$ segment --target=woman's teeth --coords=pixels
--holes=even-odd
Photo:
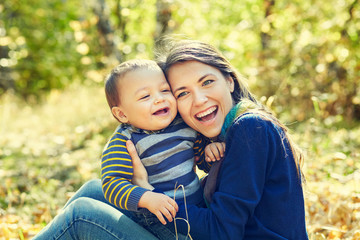
[[[196,117],[199,118],[199,119],[211,114],[212,113],[216,110],[217,110],[217,107],[214,106],[205,111],[200,113],[196,114]]]

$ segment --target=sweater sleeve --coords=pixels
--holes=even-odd
[[[101,175],[103,192],[106,200],[120,208],[133,211],[138,211],[138,203],[142,195],[148,190],[135,185],[131,184],[131,180],[133,175],[133,169],[131,159],[126,147],[126,141],[128,140],[123,134],[116,132],[110,140],[103,153],[101,160]]]
[[[246,116],[237,120],[231,128],[226,139],[227,147],[223,164],[219,174],[219,186],[213,196],[213,201],[208,208],[199,208],[196,206],[187,206],[190,226],[190,233],[194,239],[235,239],[243,239],[245,226],[249,217],[253,214],[262,194],[264,186],[268,156],[271,146],[272,137],[268,135],[268,127],[270,123],[254,116],[250,117]],[[185,208],[182,204],[178,213],[179,217],[186,218]]]

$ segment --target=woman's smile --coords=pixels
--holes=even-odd
[[[208,109],[197,114],[195,116],[199,121],[206,122],[211,120],[215,118],[217,111],[218,108],[215,106],[213,106]]]

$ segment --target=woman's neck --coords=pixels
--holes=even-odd
[[[220,139],[220,141],[225,141],[225,138],[228,130],[237,117],[238,117],[246,112],[251,109],[255,109],[257,108],[257,104],[247,99],[243,99],[233,106],[233,107],[226,116],[221,131],[220,135],[216,138]]]

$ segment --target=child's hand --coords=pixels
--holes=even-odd
[[[213,162],[218,161],[224,156],[225,148],[225,143],[223,142],[215,142],[208,144],[205,148],[205,160],[208,162]]]
[[[151,212],[156,215],[160,222],[165,225],[166,223],[164,216],[166,217],[169,222],[172,222],[175,217],[178,210],[178,206],[176,202],[171,198],[163,194],[149,191],[146,191],[140,199],[139,203],[138,204],[139,207],[146,208]]]

